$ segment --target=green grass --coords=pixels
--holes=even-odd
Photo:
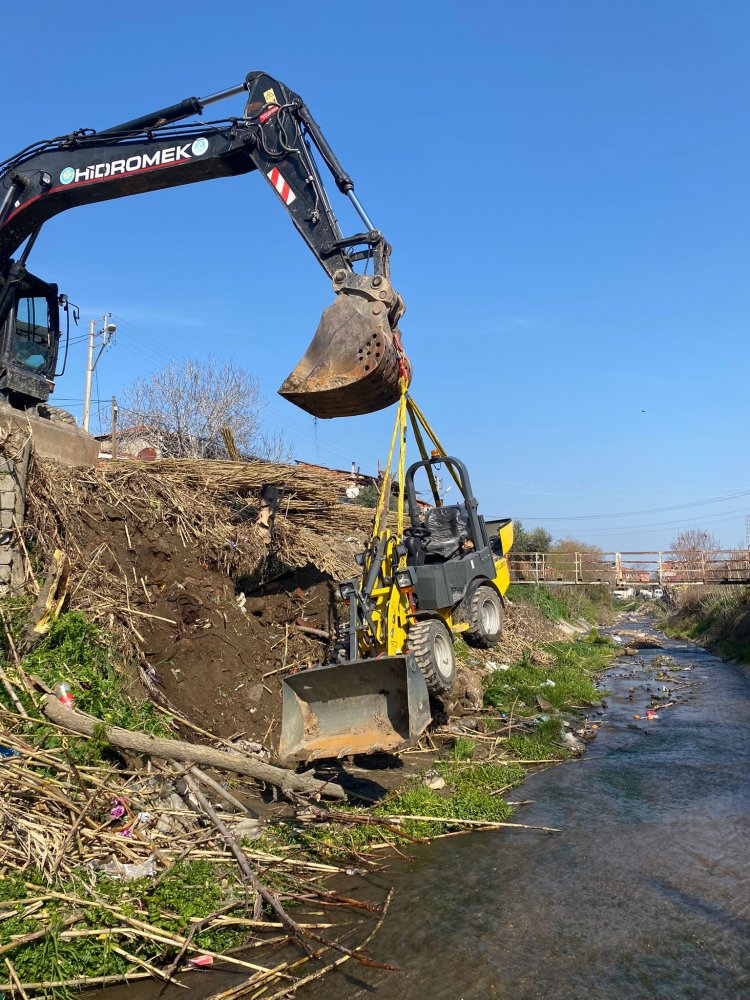
[[[512,735],[508,741],[508,745],[516,754],[520,760],[532,760],[536,761],[569,756],[569,752],[560,745],[560,741],[562,734],[562,719],[555,717],[540,722],[532,733]]]
[[[120,726],[162,736],[174,735],[169,726],[169,719],[158,712],[150,702],[135,699],[128,696],[123,665],[98,628],[77,611],[64,614],[52,622],[49,633],[22,661],[25,673],[38,675],[51,689],[62,680],[70,684],[77,708],[101,720],[103,724]],[[60,746],[60,736],[45,724],[39,709],[19,687],[19,695],[32,720],[23,728],[26,734],[48,748]],[[81,739],[70,737],[66,741],[74,758],[83,763],[96,764],[108,756],[106,744],[101,738]],[[0,685],[0,703],[14,712],[15,707],[4,688]],[[20,619],[15,625],[20,629]]]
[[[750,662],[750,588],[726,586],[713,589],[698,589],[684,593],[679,606],[662,624],[664,631],[672,637],[688,639],[707,646],[721,655],[743,663]]]
[[[616,647],[607,637],[593,632],[575,642],[557,642],[545,644],[543,648],[554,656],[550,666],[539,666],[527,658],[512,664],[508,670],[494,672],[487,682],[484,698],[485,705],[521,717],[536,716],[540,711],[536,698],[539,694],[558,711],[570,710],[599,700],[601,696],[593,682],[593,676],[605,669],[617,652]]]
[[[608,586],[599,585],[567,586],[523,585],[514,584],[509,588],[507,595],[511,601],[536,607],[548,619],[554,621],[562,619],[583,619],[593,624],[602,623],[610,619],[615,611]]]
[[[205,861],[178,864],[159,885],[154,885],[154,879],[141,879],[126,883],[104,877],[97,878],[93,896],[98,902],[117,907],[130,916],[146,919],[156,927],[185,936],[191,927],[191,917],[204,918],[232,900],[244,903],[245,893],[232,865],[218,866]],[[21,981],[53,981],[123,972],[129,963],[110,948],[110,939],[105,935],[62,940],[53,933],[44,938],[12,949],[8,954]],[[20,875],[6,875],[0,882],[0,900],[32,900],[45,890],[46,881],[31,869]],[[196,946],[219,952],[242,945],[248,932],[226,926],[196,934],[193,940]],[[138,957],[161,963],[176,955],[178,949],[137,937],[128,940],[118,937],[113,941]],[[26,918],[15,916],[0,922],[0,947],[10,943],[15,935],[27,934],[40,929],[39,911]],[[122,920],[102,905],[84,909],[85,922],[92,928],[105,928],[122,925]],[[44,905],[45,924],[59,925],[74,907],[63,901],[49,900]],[[54,886],[58,892],[81,891],[79,887],[60,881]],[[19,914],[25,909],[23,902],[16,909]],[[140,913],[136,910],[147,910],[147,917]]]
[[[512,815],[512,808],[498,795],[491,795],[493,791],[511,787],[522,780],[526,773],[520,765],[448,760],[435,765],[435,770],[446,780],[446,790],[435,791],[428,788],[418,779],[393,793],[375,810],[376,814],[440,817],[490,821],[491,822],[505,821]],[[449,824],[411,820],[403,822],[403,830],[412,836],[428,837],[457,828]]]

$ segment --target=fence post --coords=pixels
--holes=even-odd
[[[658,576],[659,584],[662,585],[663,583],[663,553],[660,551],[658,554]]]
[[[539,553],[535,551],[534,555],[535,563],[534,567],[535,577],[535,582],[538,586],[539,582]]]
[[[622,584],[622,564],[621,553],[617,552],[615,555],[615,569],[616,585],[619,586]]]
[[[575,583],[578,584],[579,582],[579,568],[580,564],[581,554],[576,552],[574,555],[575,557],[575,566],[574,570],[575,576]]]

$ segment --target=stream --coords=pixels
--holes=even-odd
[[[390,885],[396,888],[390,911],[370,950],[375,958],[400,966],[399,973],[364,968],[351,961],[295,995],[310,1000],[469,1000],[473,998],[604,1000],[750,997],[750,677],[694,645],[655,634],[663,646],[619,658],[602,679],[608,706],[591,714],[602,727],[583,757],[535,773],[507,797],[534,802],[518,808],[514,821],[559,828],[557,835],[517,830],[475,832],[413,847],[409,861],[384,857],[380,871],[366,876],[365,895],[381,900]],[[191,989],[163,994],[194,998],[237,983],[234,977],[219,971],[190,981]],[[161,987],[152,983],[107,991],[110,997],[156,997]],[[675,705],[659,710],[657,720],[633,719],[650,708],[652,694]],[[643,629],[643,623],[624,623],[616,630]],[[665,675],[658,656],[675,660]],[[362,879],[338,887],[353,893]],[[360,941],[369,920],[350,937]]]
[[[582,758],[536,773],[508,797],[535,802],[516,811],[517,821],[560,828],[561,834],[549,835],[521,831],[481,832],[437,841],[414,850],[414,862],[397,864],[374,881],[397,887],[388,917],[372,948],[374,956],[401,966],[400,974],[354,968],[351,961],[303,995],[312,998],[376,998],[406,1000],[467,1000],[481,997],[616,1000],[631,998],[750,998],[750,677],[694,645],[657,634],[664,646],[617,659],[601,684],[610,691],[599,734]],[[659,711],[658,721],[637,720],[664,685],[674,689],[675,706]],[[667,679],[655,680],[654,657],[666,655],[678,662]]]

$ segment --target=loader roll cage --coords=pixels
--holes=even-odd
[[[407,530],[414,537],[420,538],[427,553],[448,559],[466,541],[471,541],[476,550],[490,546],[483,518],[478,513],[478,502],[473,493],[467,468],[461,460],[455,457],[438,455],[413,463],[406,472],[405,489],[411,525]],[[445,465],[461,492],[462,503],[445,506],[438,493],[434,474],[435,467]],[[414,476],[421,469],[430,470],[429,478],[434,493],[435,507],[428,510],[422,519],[420,515]],[[457,543],[451,547],[451,539]]]

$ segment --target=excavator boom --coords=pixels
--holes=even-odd
[[[32,145],[0,165],[0,328],[7,327],[0,349],[0,367],[7,369],[12,356],[11,323],[15,290],[25,275],[25,260],[45,221],[74,207],[189,183],[259,171],[284,205],[291,220],[332,281],[336,299],[326,311],[306,353],[279,390],[284,397],[317,417],[356,415],[384,408],[399,399],[399,381],[409,378],[409,365],[402,351],[398,326],[405,306],[389,282],[389,244],[371,222],[354,193],[354,187],[301,98],[266,73],[249,73],[243,84],[204,99],[193,98],[101,131],[84,130]],[[313,151],[327,166],[340,192],[348,197],[367,229],[345,238],[334,214]],[[201,114],[207,105],[242,92],[248,96],[242,117],[205,122],[184,122],[186,118]],[[357,273],[355,264],[370,265],[370,274]],[[11,257],[23,246],[19,261]]]

